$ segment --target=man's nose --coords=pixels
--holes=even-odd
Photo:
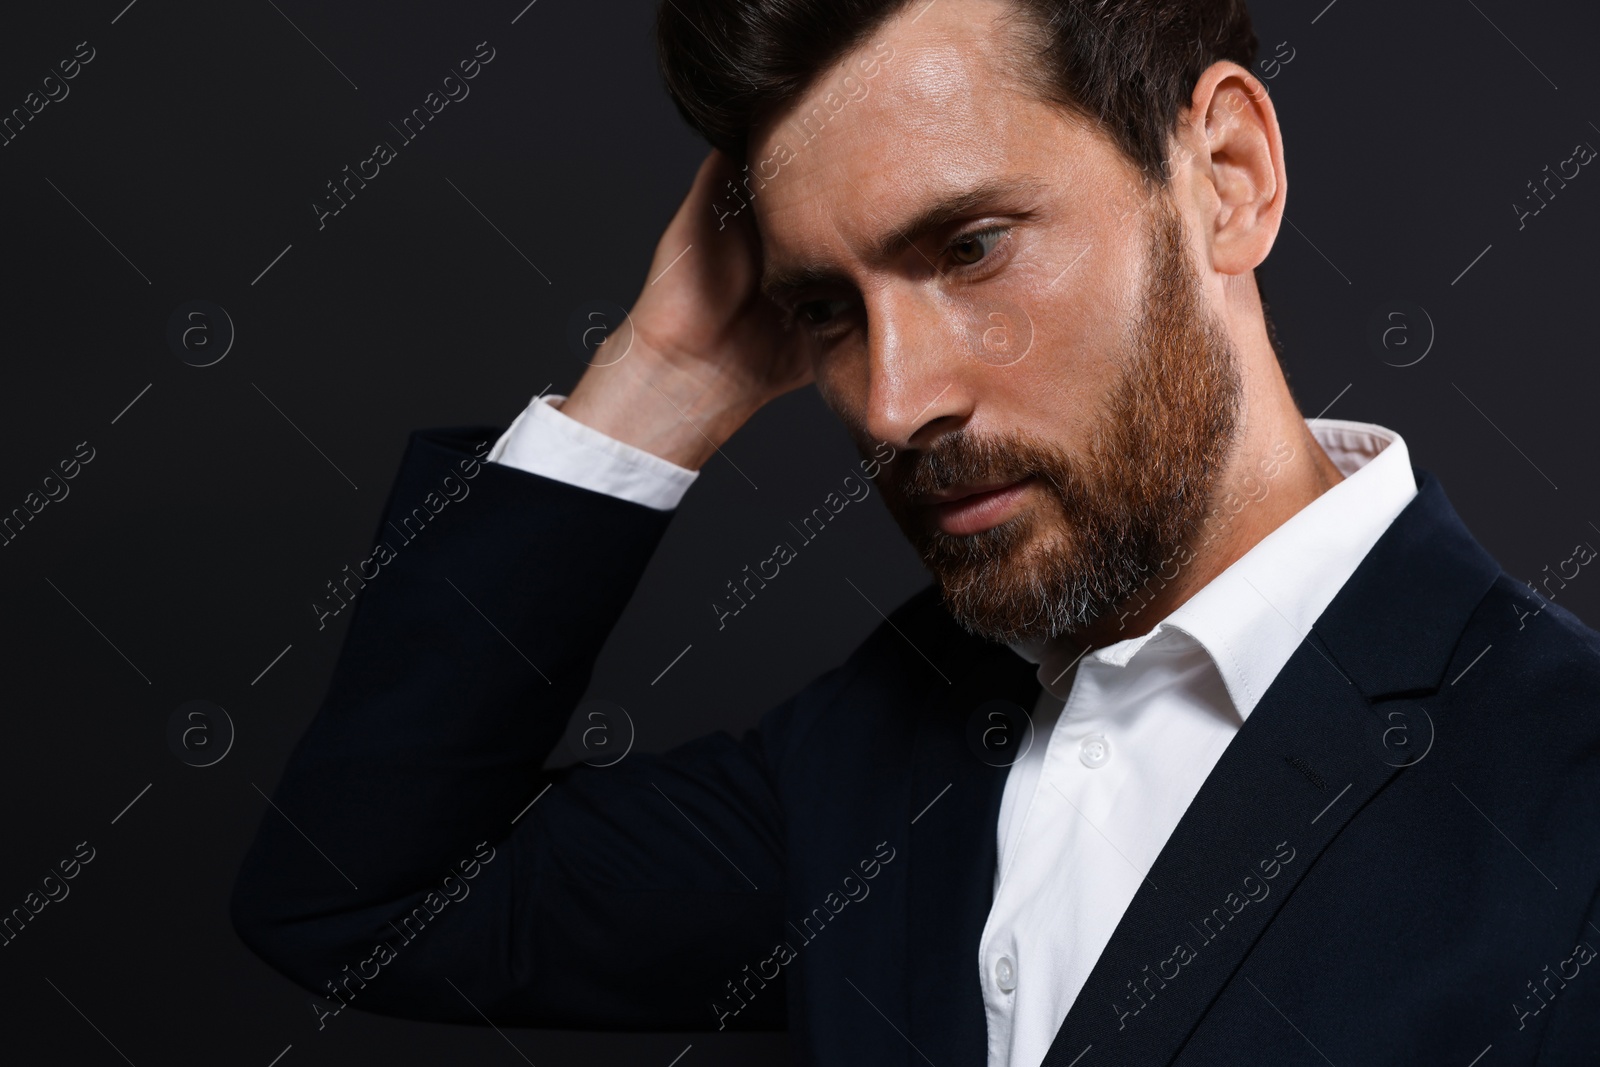
[[[867,372],[865,426],[875,440],[887,442],[898,449],[927,448],[940,434],[961,425],[971,413],[973,361],[962,353],[963,334],[956,311],[940,298],[912,293],[883,293],[867,303]]]

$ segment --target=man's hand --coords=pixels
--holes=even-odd
[[[560,407],[563,414],[684,467],[697,470],[761,405],[812,380],[811,366],[798,331],[783,330],[780,309],[760,293],[761,246],[750,209],[726,218],[721,229],[713,201],[737,173],[729,158],[714,150],[702,163],[690,191],[658,243],[647,281],[629,314],[632,329],[618,327],[596,351],[592,364]],[[618,344],[629,346],[621,359],[609,353]]]

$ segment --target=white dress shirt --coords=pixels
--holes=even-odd
[[[1157,855],[1239,727],[1317,619],[1390,523],[1417,493],[1404,439],[1382,425],[1310,418],[1308,428],[1346,478],[1294,514],[1165,618],[1132,626],[1135,635],[1074,659],[1069,642],[1022,642],[1010,646],[1037,667],[1044,688],[1033,710],[1033,743],[1008,771],[999,812],[994,895],[976,959],[987,1019],[988,1067],[1037,1067]],[[546,396],[536,400],[497,442],[488,459],[665,510],[675,507],[698,475],[563,416],[554,405],[564,397]]]
[[[541,393],[523,410],[497,441],[487,458],[492,461],[666,511],[675,508],[699,474],[621,441],[558,412],[557,408],[565,395]]]

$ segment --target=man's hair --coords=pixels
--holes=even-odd
[[[1018,44],[1034,54],[1020,57],[1013,67],[1043,98],[1095,122],[1139,170],[1148,188],[1165,191],[1172,176],[1167,147],[1202,72],[1215,62],[1228,59],[1249,70],[1259,47],[1244,0],[1013,0]],[[797,100],[822,71],[865,43],[889,18],[924,0],[662,0],[656,27],[658,58],[669,93],[683,117],[706,141],[738,161],[746,159],[749,131],[775,109]],[[1269,341],[1282,367],[1283,351],[1263,292],[1263,310]]]
[[[1020,43],[1035,53],[1017,66],[1042,97],[1098,123],[1148,179],[1165,187],[1167,144],[1202,72],[1217,60],[1231,60],[1248,69],[1255,60],[1258,44],[1244,0],[1014,0]],[[772,109],[796,99],[823,70],[858,47],[894,15],[924,0],[663,0],[657,22],[658,55],[667,87],[681,114],[708,142],[736,159],[744,159],[748,133]]]

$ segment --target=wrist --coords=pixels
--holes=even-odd
[[[609,436],[690,470],[699,470],[758,408],[726,394],[714,379],[710,381],[635,351],[612,365],[591,365],[558,408],[563,414]]]

